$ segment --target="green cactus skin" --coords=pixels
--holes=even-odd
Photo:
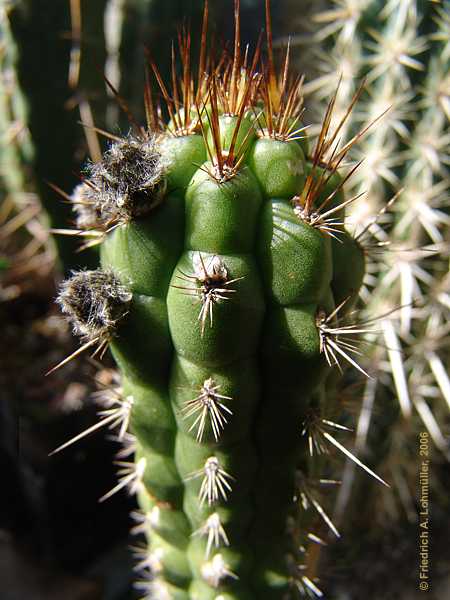
[[[365,262],[343,225],[339,225],[343,239],[339,252],[328,232],[317,225],[300,198],[306,185],[321,174],[313,167],[307,168],[301,147],[296,140],[263,137],[249,117],[226,118],[213,107],[208,126],[203,125],[204,136],[157,133],[152,168],[159,173],[151,189],[138,182],[145,176],[145,163],[134,164],[124,153],[122,169],[131,184],[118,190],[108,214],[120,214],[101,246],[101,264],[115,290],[128,289],[132,296],[114,322],[115,330],[105,329],[101,342],[108,341],[122,375],[123,396],[130,402],[130,429],[136,440],[133,482],[144,517],[149,549],[144,560],[154,576],[149,585],[150,598],[189,598],[225,600],[290,598],[297,582],[298,544],[287,529],[287,518],[297,516],[298,507],[294,500],[297,468],[308,463],[307,439],[301,436],[302,425],[312,408],[316,410],[329,370],[324,353],[321,325],[325,315],[331,315],[345,295],[358,293]],[[114,142],[101,167],[93,168],[91,179],[100,196],[103,192],[96,174],[101,173],[111,202],[108,162],[114,153]],[[95,290],[99,270],[73,276],[90,279]],[[233,141],[240,139],[241,158],[233,163]],[[340,192],[340,178],[328,180],[330,191]],[[355,270],[344,268],[355,255],[359,265]],[[212,143],[221,154],[226,166],[209,150]],[[141,209],[147,203],[154,208],[136,214],[132,202]],[[158,202],[151,196],[165,190],[164,200]],[[68,314],[67,298],[59,301]],[[122,213],[126,204],[130,207],[128,216]],[[324,194],[313,204],[319,208]],[[84,309],[92,320],[92,310]]]

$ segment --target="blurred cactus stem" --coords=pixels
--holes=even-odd
[[[322,101],[337,87],[335,122],[345,113],[356,80],[365,77],[365,90],[342,129],[344,142],[376,117],[383,116],[350,155],[363,162],[345,189],[350,193],[365,192],[365,201],[349,208],[355,234],[366,249],[368,272],[360,295],[371,314],[388,314],[382,326],[385,348],[374,346],[369,358],[380,370],[379,381],[385,383],[390,380],[390,397],[397,396],[398,410],[383,411],[392,418],[374,425],[384,438],[379,457],[381,473],[398,483],[397,492],[408,514],[413,514],[415,473],[411,469],[411,454],[419,428],[424,427],[443,455],[449,459],[448,442],[444,434],[444,424],[450,401],[450,383],[445,367],[449,359],[446,339],[450,304],[450,280],[448,276],[449,237],[448,188],[449,184],[448,159],[450,104],[450,2],[435,3],[410,0],[382,3],[369,0],[365,2],[335,2],[331,8],[315,15],[317,30],[313,40],[322,44],[317,53],[320,75],[304,89]],[[378,454],[376,448],[367,449],[367,428],[373,413],[373,399],[386,396],[386,387],[368,384],[367,393],[372,409],[361,414],[361,436],[358,442],[359,450]],[[339,515],[344,516],[354,469],[349,463],[338,503]],[[384,503],[389,514],[398,516],[402,511],[393,511],[392,491],[378,489],[389,496]],[[405,440],[400,453],[395,439],[400,435]],[[386,426],[389,430],[389,439],[385,438]]]

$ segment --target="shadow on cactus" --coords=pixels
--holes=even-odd
[[[367,324],[355,321],[353,309],[365,271],[365,250],[345,229],[345,210],[356,198],[344,199],[343,185],[354,169],[342,177],[339,172],[349,146],[337,152],[341,126],[330,129],[335,97],[331,100],[317,141],[311,151],[303,123],[302,79],[290,74],[288,49],[279,75],[274,66],[269,4],[267,0],[266,50],[241,51],[239,1],[235,2],[235,48],[212,61],[207,50],[208,6],[205,10],[198,74],[191,73],[189,32],[179,34],[179,64],[173,56],[172,90],[168,90],[152,60],[144,96],[147,125],[133,125],[129,136],[113,139],[101,161],[87,166],[82,188],[72,197],[80,236],[91,235],[100,246],[101,268],[74,274],[62,286],[58,302],[85,344],[100,354],[108,344],[121,373],[122,384],[98,424],[61,446],[57,451],[100,427],[118,427],[120,438],[132,441],[133,462],[119,461],[121,480],[103,499],[125,487],[137,494],[141,510],[137,529],[147,535],[147,545],[138,551],[144,598],[219,599],[322,597],[315,568],[308,565],[308,545],[324,541],[312,530],[318,513],[336,535],[337,530],[312,492],[304,492],[320,483],[324,455],[337,449],[384,483],[335,437],[348,428],[329,418],[340,411],[334,381],[346,362],[358,367],[358,335],[367,332]],[[163,106],[149,83],[154,74]]]

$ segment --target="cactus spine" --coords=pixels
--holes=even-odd
[[[309,143],[303,138],[301,80],[289,76],[289,49],[281,75],[277,77],[273,62],[270,17],[267,1],[267,63],[258,75],[260,47],[251,58],[240,50],[239,0],[235,0],[235,53],[213,65],[206,60],[206,4],[198,77],[190,74],[190,34],[180,35],[181,80],[174,69],[172,95],[153,66],[171,120],[166,126],[147,86],[145,94],[147,125],[112,143],[100,162],[88,166],[86,180],[74,199],[78,228],[90,231],[101,245],[101,269],[76,273],[63,285],[58,301],[85,344],[101,354],[108,344],[122,373],[121,404],[105,416],[104,423],[119,425],[122,438],[129,423],[134,439],[135,462],[120,462],[121,479],[114,491],[126,486],[138,494],[148,546],[140,554],[140,566],[152,576],[143,585],[149,598],[204,599],[288,598],[296,595],[321,594],[315,583],[302,572],[300,547],[309,533],[307,518],[299,531],[297,524],[302,510],[297,501],[300,483],[317,475],[310,454],[323,453],[328,442],[343,449],[330,433],[337,426],[325,418],[334,396],[329,367],[352,360],[353,338],[361,329],[344,317],[354,302],[365,271],[363,251],[344,228],[346,200],[342,197],[343,178],[336,172],[346,153],[332,153],[338,132],[330,130],[332,100],[311,158],[304,155]]]

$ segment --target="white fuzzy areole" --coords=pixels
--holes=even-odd
[[[160,509],[157,505],[150,511],[149,516],[149,522],[151,526],[155,527],[159,525],[160,517]]]
[[[201,573],[204,580],[213,587],[218,587],[225,578],[230,577],[234,579],[238,579],[238,576],[232,572],[220,553],[214,556],[211,561],[204,563],[201,568]]]

